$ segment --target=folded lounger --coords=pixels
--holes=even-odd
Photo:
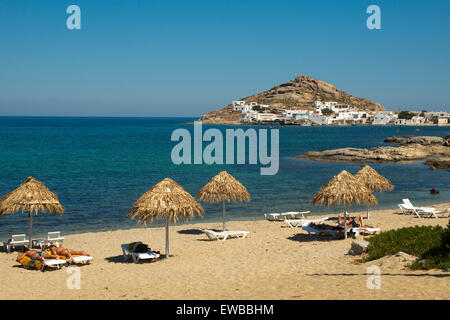
[[[147,260],[147,259],[151,260],[155,260],[160,257],[160,255],[150,250],[146,252],[141,253],[135,252],[129,249],[129,244],[122,244],[121,246],[123,253],[124,261],[127,261],[130,256],[132,257],[134,263],[138,263],[141,260]]]
[[[30,259],[30,258],[25,256],[18,262],[21,264],[31,269],[34,269],[44,271],[45,271],[46,266],[48,268],[54,268],[59,269],[64,265],[66,264],[66,260],[60,259],[47,259],[44,261]]]
[[[20,234],[16,235],[12,235],[10,239],[6,242],[4,244],[5,251],[9,253],[10,252],[12,248],[28,245],[29,241],[29,239],[27,239],[26,234]]]
[[[265,214],[266,219],[270,221],[284,221],[284,220],[289,218],[291,219],[302,218],[306,218],[305,215],[307,215],[311,212],[309,211],[303,211],[301,212],[293,212],[281,213],[277,213]]]
[[[207,235],[210,240],[220,240],[224,241],[229,238],[246,238],[247,234],[251,232],[245,231],[227,231],[217,232],[212,230],[206,229],[200,229],[200,231],[201,231]]]
[[[300,226],[305,226],[310,224],[311,223],[320,224],[329,219],[330,218],[327,217],[323,218],[314,220],[302,219],[286,219],[284,222],[290,226],[292,228],[296,228]]]

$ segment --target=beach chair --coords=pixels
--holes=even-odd
[[[323,218],[314,220],[302,219],[288,219],[284,220],[285,223],[289,225],[288,226],[292,228],[296,228],[300,226],[305,226],[310,224],[311,223],[320,224],[329,219],[330,218],[327,217]]]
[[[89,264],[90,262],[93,258],[92,256],[72,256],[72,264]]]
[[[48,232],[48,233],[43,245],[43,248],[45,248],[51,245],[60,246],[63,244],[64,239],[65,238],[61,236],[61,232],[57,231],[58,232]]]
[[[10,252],[12,248],[21,247],[28,245],[29,241],[29,239],[27,239],[26,234],[19,234],[17,235],[12,235],[10,239],[6,242],[4,244],[5,251],[9,253]]]
[[[134,263],[139,263],[140,260],[150,260],[152,261],[158,259],[161,255],[150,250],[146,252],[141,253],[130,250],[129,247],[130,244],[122,244],[121,246],[123,254],[124,260],[124,261],[128,261],[128,259],[131,255]]]
[[[52,269],[59,269],[67,263],[66,260],[62,259],[47,259],[44,261],[30,259],[30,258],[25,256],[18,262],[22,265],[28,268],[29,269],[35,269],[37,270],[44,271],[49,268]]]
[[[430,207],[417,207],[413,206],[409,199],[403,199],[403,203],[398,205],[401,210],[403,214],[413,213],[417,215],[421,219],[421,215],[428,216],[435,216],[437,219],[436,210],[437,209]]]
[[[316,236],[321,235],[330,235],[334,238],[336,238],[338,234],[342,232],[341,230],[336,230],[326,229],[322,230],[316,229],[309,225],[304,225],[306,226],[302,226],[302,230],[303,230],[307,231],[309,236],[314,235]]]
[[[295,212],[277,213],[265,214],[266,219],[270,221],[283,221],[287,219],[292,219],[301,218],[305,219],[306,217],[310,212],[311,211],[304,211],[300,212]]]
[[[217,232],[212,230],[206,229],[200,229],[200,231],[201,231],[207,235],[210,240],[219,240],[224,241],[229,238],[239,238],[241,239],[246,238],[247,234],[251,232],[245,231],[229,231]]]

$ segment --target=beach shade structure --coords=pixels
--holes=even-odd
[[[170,178],[166,178],[155,185],[148,191],[141,196],[134,204],[128,215],[131,219],[138,218],[138,224],[143,223],[145,227],[149,220],[151,224],[155,218],[157,220],[164,218],[166,222],[165,226],[166,232],[166,258],[169,258],[169,224],[172,220],[174,224],[180,219],[186,221],[194,216],[195,213],[201,217],[204,210],[200,204],[187,192],[177,183]]]
[[[223,232],[226,228],[225,215],[226,208],[225,201],[231,201],[236,202],[237,200],[246,202],[250,201],[250,195],[246,188],[236,179],[231,175],[225,171],[222,171],[215,176],[198,192],[197,196],[200,201],[207,203],[217,203],[222,202]]]
[[[381,175],[374,169],[367,165],[360,170],[354,176],[359,179],[363,184],[373,192],[378,191],[378,192],[387,191],[392,191],[394,187],[389,181],[388,179]],[[369,206],[367,206],[367,219],[370,219]]]
[[[347,238],[347,213],[346,211],[347,207],[353,203],[359,204],[362,202],[368,205],[376,205],[377,201],[372,191],[351,174],[345,170],[343,170],[324,185],[321,188],[310,202],[314,205],[324,205],[329,206],[342,204],[344,213],[344,230],[345,238]]]
[[[40,212],[48,212],[55,216],[64,212],[64,208],[60,203],[56,194],[52,192],[41,182],[29,176],[18,188],[2,197],[0,200],[0,216],[12,214],[20,210],[23,212],[28,212],[29,220],[29,249],[32,245],[32,228],[33,214],[36,215]]]

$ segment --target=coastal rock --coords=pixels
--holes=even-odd
[[[335,86],[320,80],[316,80],[304,75],[299,75],[293,80],[276,86],[266,91],[254,95],[239,99],[251,102],[255,102],[268,105],[282,109],[293,109],[312,110],[312,103],[315,101],[335,101],[342,104],[352,105],[360,110],[383,111],[386,109],[380,104],[367,99],[355,97],[343,91],[338,90]],[[206,123],[230,123],[230,121],[238,124],[241,116],[241,111],[233,111],[232,105],[230,104],[219,110],[212,111],[200,117],[200,120]]]
[[[369,244],[369,242],[365,240],[356,240],[352,242],[351,247],[348,252],[349,255],[360,255],[366,252]]]
[[[322,161],[353,162],[386,162],[409,161],[426,159],[429,155],[429,153],[422,149],[410,147],[378,147],[370,149],[346,148],[321,151],[322,152],[316,151],[309,152],[296,157],[301,158],[306,158],[311,160]]]
[[[431,170],[440,169],[450,171],[450,158],[438,158],[440,159],[435,159],[426,161],[425,164],[429,166]]]
[[[395,137],[389,137],[384,140],[384,142],[397,145],[417,144],[422,145],[441,145],[444,143],[444,139],[440,137],[434,136],[402,136],[398,137],[394,136]]]

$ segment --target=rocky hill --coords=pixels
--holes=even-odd
[[[236,100],[244,100],[248,102],[254,101],[258,103],[263,104],[282,109],[293,109],[312,110],[312,103],[315,101],[335,101],[339,103],[351,105],[355,106],[360,110],[380,111],[385,110],[383,106],[377,103],[367,99],[355,97],[343,91],[338,90],[335,86],[320,80],[316,80],[304,75],[300,75],[293,80],[276,86],[271,89],[248,97],[242,98]],[[203,115],[200,119],[205,123],[234,123],[238,122],[241,115],[240,111],[233,111],[232,105],[230,104],[221,109],[213,111]]]

